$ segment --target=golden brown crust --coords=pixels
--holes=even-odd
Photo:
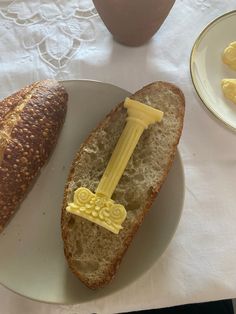
[[[13,113],[16,107],[21,103],[25,101],[24,107],[15,123],[7,142],[1,142],[0,148],[3,157],[0,163],[0,233],[20,204],[34,180],[39,174],[40,170],[47,160],[56,142],[66,114],[66,104],[68,96],[63,86],[56,81],[52,80],[44,80],[28,86],[2,101],[0,105],[0,131],[6,121],[6,117]]]
[[[68,231],[66,223],[66,215],[69,215],[66,211],[67,201],[67,196],[69,192],[69,183],[73,180],[76,164],[80,158],[83,150],[83,146],[89,143],[97,129],[102,128],[107,119],[112,119],[112,116],[118,111],[123,110],[123,103],[116,106],[96,128],[90,134],[81,147],[72,164],[65,189],[63,203],[61,221],[62,236],[64,243],[64,252],[69,266],[72,271],[85,285],[91,289],[96,289],[104,286],[110,282],[114,277],[124,255],[132,241],[144,218],[151,206],[167,176],[175,157],[178,143],[182,132],[185,107],[185,100],[182,91],[174,85],[170,83],[158,81],[150,84],[144,87],[133,95],[131,98],[137,99],[142,98],[143,95],[147,95],[152,93],[153,88],[157,88],[160,93],[168,89],[172,91],[175,95],[181,99],[181,102],[178,114],[179,121],[181,121],[179,129],[177,130],[176,142],[173,144],[172,151],[169,157],[168,165],[165,170],[164,174],[160,183],[153,187],[151,193],[150,197],[142,213],[137,218],[137,222],[133,224],[131,229],[123,244],[123,251],[117,255],[115,262],[108,267],[106,275],[103,278],[91,283],[88,278],[79,272],[74,265],[67,245]]]

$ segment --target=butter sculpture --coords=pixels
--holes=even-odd
[[[223,79],[221,82],[222,90],[224,94],[225,97],[230,100],[236,104],[236,79]]]
[[[126,97],[124,104],[128,114],[126,125],[118,141],[103,175],[94,194],[88,189],[84,187],[78,188],[74,193],[74,198],[73,203],[69,203],[66,210],[71,213],[80,216],[93,222],[107,229],[116,234],[122,229],[122,224],[126,217],[127,213],[123,205],[115,203],[111,198],[114,191],[141,136],[143,132],[149,125],[162,120],[163,112],[152,107]]]
[[[236,41],[231,43],[225,48],[222,58],[224,63],[228,65],[231,69],[236,70]]]

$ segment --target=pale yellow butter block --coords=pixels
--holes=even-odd
[[[223,79],[221,82],[222,91],[223,91],[225,97],[236,104],[236,79]]]
[[[236,70],[236,41],[231,43],[225,48],[225,49],[223,53],[222,58],[223,62],[228,65],[231,69]]]

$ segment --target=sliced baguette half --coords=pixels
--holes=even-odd
[[[124,205],[127,211],[127,217],[123,224],[123,228],[118,235],[114,234],[107,230],[89,221],[66,212],[66,205],[73,200],[73,193],[78,187],[83,186],[94,192],[124,127],[127,114],[122,102],[113,109],[89,136],[81,146],[71,168],[65,189],[61,223],[64,252],[70,268],[86,286],[92,289],[102,287],[110,282],[116,274],[121,261],[135,234],[142,223],[144,217],[147,213],[165,180],[173,162],[183,126],[185,103],[183,94],[180,89],[170,83],[158,81],[144,87],[130,97],[139,101],[163,111],[164,115],[162,122],[154,124],[144,131],[121,179],[112,197],[114,201]]]

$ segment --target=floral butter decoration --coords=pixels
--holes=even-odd
[[[88,188],[81,187],[75,191],[74,196],[74,201],[68,205],[67,210],[69,212],[80,216],[105,228],[116,234],[118,234],[121,228],[121,225],[125,219],[127,214],[123,205],[117,204],[111,199],[92,193]]]
[[[124,107],[127,108],[127,122],[123,131],[118,141],[102,177],[95,192],[95,193],[84,187],[78,188],[74,193],[73,203],[69,203],[66,209],[69,213],[77,215],[97,224],[116,234],[122,229],[122,225],[127,215],[124,205],[115,203],[111,198],[133,152],[144,130],[151,124],[157,122],[161,122],[163,116],[163,112],[150,106],[132,99],[126,98],[124,103]]]

